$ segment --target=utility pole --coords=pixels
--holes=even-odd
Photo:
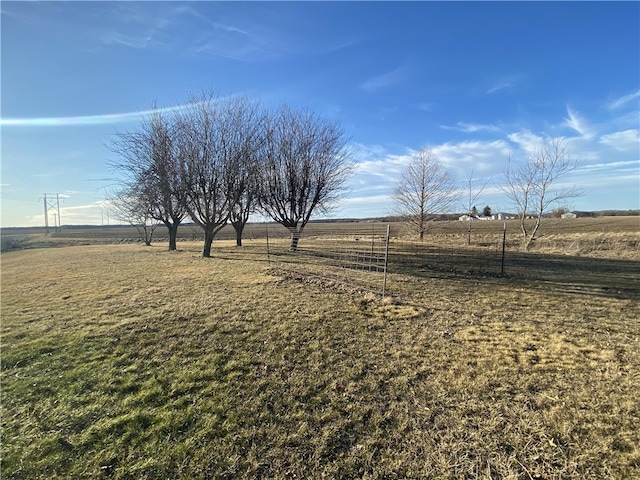
[[[48,221],[48,212],[47,195],[45,192],[44,197],[44,216],[46,233],[47,235],[49,234]]]
[[[60,201],[59,195],[57,192],[55,195],[55,200],[48,199],[47,195],[53,196],[55,194],[51,194],[43,193],[44,205],[44,217],[46,233],[48,236],[49,232],[49,220],[48,216],[49,214],[49,210],[56,209],[57,213],[58,214],[54,213],[56,231],[58,231],[58,226],[61,225],[60,218],[60,209],[59,205]]]
[[[59,194],[56,194],[57,212],[58,227],[59,227],[57,231],[59,231],[61,227],[60,206],[59,208]]]

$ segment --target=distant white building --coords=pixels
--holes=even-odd
[[[565,219],[569,219],[578,218],[578,217],[577,213],[573,212],[566,212],[568,213],[563,213],[561,216],[561,218]]]
[[[472,216],[467,214],[460,217],[459,216],[459,221],[474,221],[478,220],[482,221],[493,220],[502,220],[506,219],[506,215],[503,213],[499,213],[489,216]]]

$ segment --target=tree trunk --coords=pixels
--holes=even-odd
[[[145,241],[145,245],[147,246],[151,246],[152,242],[153,230],[153,228],[149,228],[145,226],[144,229]]]
[[[424,237],[424,235],[427,229],[427,217],[426,212],[423,210],[420,212],[418,225],[419,235],[419,241],[423,243]]]
[[[522,250],[527,251],[529,247],[529,243],[528,238],[526,223],[526,215],[520,219],[520,226],[522,234]]]
[[[242,235],[245,224],[242,222],[232,222],[232,225],[236,233],[236,246],[241,247],[242,245]]]
[[[529,238],[525,237],[525,243],[524,250],[528,252],[532,244],[535,240],[537,232],[540,226],[541,220],[541,216],[538,216],[535,225],[530,233]]]
[[[211,248],[214,237],[214,235],[212,231],[207,230],[205,231],[204,244],[202,254],[203,259],[204,258],[210,258],[211,256]]]
[[[289,229],[291,233],[291,239],[290,246],[289,250],[295,252],[298,248],[298,244],[302,233],[302,229],[298,230],[297,228],[293,227]]]
[[[168,228],[169,232],[169,245],[168,247],[169,251],[173,251],[177,249],[177,232],[179,224],[175,222],[174,223],[170,223],[166,224]]]

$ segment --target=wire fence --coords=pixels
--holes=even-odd
[[[291,233],[283,227],[270,225],[264,229],[267,240],[267,258],[270,265],[302,275],[328,279],[360,289],[386,295],[388,277],[395,274],[423,277],[463,276],[468,277],[506,277],[511,279],[541,282],[551,288],[596,295],[635,298],[640,297],[640,263],[632,260],[591,258],[556,254],[523,252],[518,230],[504,225],[491,231],[477,231],[470,237],[459,232],[450,234],[439,232],[428,235],[420,242],[407,235],[406,227],[400,224],[356,223],[346,224],[308,224],[295,249],[291,248]]]
[[[299,235],[292,236],[290,231],[280,226],[269,225],[266,230],[267,257],[269,265],[308,276],[317,277],[375,292],[386,293],[389,237],[389,226],[377,223],[363,224],[344,226],[340,229],[333,226],[327,228],[311,224]]]
[[[506,235],[502,234],[490,240],[484,238],[482,244],[460,245],[445,237],[443,244],[436,244],[430,239],[419,241],[407,239],[402,226],[371,222],[367,223],[323,224],[309,224],[295,241],[290,231],[279,225],[267,225],[265,229],[268,262],[272,266],[303,275],[323,278],[385,295],[388,273],[423,274],[438,274],[497,275],[504,273]]]
[[[505,261],[506,231],[489,239],[485,237],[471,245],[461,245],[459,235],[449,238],[445,236],[429,237],[422,241],[413,240],[408,237],[403,225],[391,225],[380,222],[357,223],[309,224],[297,240],[292,240],[292,233],[281,225],[268,224],[262,234],[266,236],[267,260],[271,266],[303,275],[329,279],[333,281],[386,295],[388,273],[419,275],[463,274],[468,275],[500,275],[504,273]],[[433,242],[435,238],[440,239],[440,243]]]
[[[458,236],[444,236],[434,237],[428,236],[421,241],[407,239],[396,229],[392,229],[390,244],[389,267],[390,271],[397,273],[425,272],[473,275],[503,275],[505,271],[506,247],[506,229],[489,237],[485,236],[481,241],[465,242],[464,237]]]
[[[253,223],[246,225],[242,241],[257,248],[251,249],[260,261],[268,261],[272,267],[285,269],[305,276],[329,279],[358,289],[387,294],[387,278],[395,274],[417,277],[469,276],[474,277],[506,277],[510,279],[542,282],[550,287],[590,294],[640,299],[640,240],[635,217],[625,224],[615,223],[615,228],[627,227],[623,232],[613,232],[611,220],[600,220],[595,231],[590,219],[547,225],[547,235],[535,241],[532,253],[521,251],[522,241],[519,225],[515,221],[497,222],[432,222],[422,241],[417,240],[406,224],[363,221],[322,221],[309,223],[305,228],[296,248],[291,250],[291,232],[276,223]],[[133,227],[113,226],[109,227],[64,227],[61,232],[48,236],[54,240],[94,243],[135,242],[137,238]],[[3,230],[3,251],[15,244],[18,249],[32,231]],[[182,225],[178,234],[180,241],[202,241],[202,230],[194,225]],[[235,232],[229,224],[217,234],[216,241],[235,242]],[[166,229],[158,228],[154,242],[163,242]],[[589,252],[602,253],[601,258],[589,257]]]

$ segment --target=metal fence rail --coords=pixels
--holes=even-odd
[[[355,287],[385,294],[387,263],[388,227],[377,224],[363,224],[358,228],[350,228],[348,232],[338,231],[334,228],[324,230],[317,227],[303,232],[294,248],[292,248],[291,235],[284,227],[269,225],[267,231],[267,257],[270,265],[305,275],[320,277]]]

